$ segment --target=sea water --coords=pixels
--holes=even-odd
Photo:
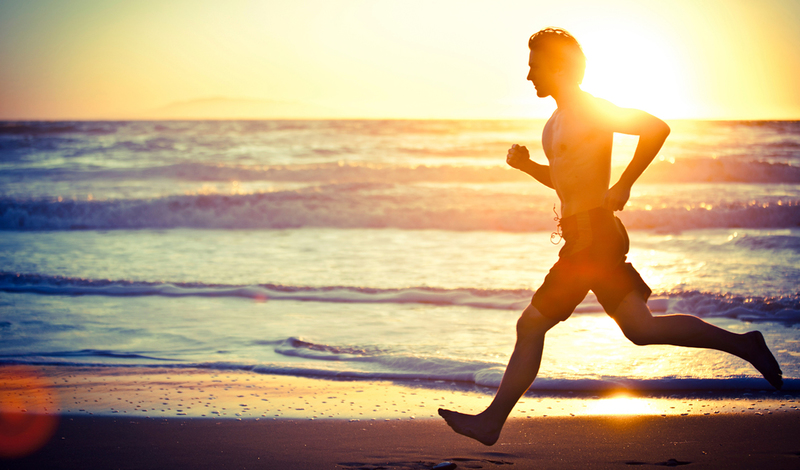
[[[528,146],[535,161],[546,163],[539,143],[543,121],[331,121],[0,122],[0,362],[98,367],[113,365],[230,369],[303,376],[458,381],[496,387],[514,345],[514,322],[556,259],[560,246],[550,242],[559,208],[556,193],[503,163],[512,142]],[[654,291],[649,304],[655,314],[690,313],[736,333],[761,329],[794,389],[800,370],[800,122],[676,122],[664,149],[635,186],[621,218],[629,230],[632,248],[628,257]],[[536,390],[593,390],[620,386],[645,390],[768,388],[746,362],[720,352],[662,346],[637,347],[627,341],[590,292],[571,318],[549,332]],[[636,137],[616,135],[612,179],[621,173],[636,147]]]

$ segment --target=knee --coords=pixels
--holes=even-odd
[[[625,336],[633,343],[640,346],[657,343],[658,329],[657,322],[648,308],[644,299],[637,292],[631,292],[622,302],[618,308],[612,315]]]
[[[633,326],[629,326],[622,329],[624,336],[634,344],[638,346],[653,344],[653,337],[649,329],[641,325],[637,325]]]
[[[532,321],[523,314],[518,318],[516,325],[516,331],[517,337],[523,337],[527,336],[534,331],[534,326]]]
[[[534,335],[542,335],[548,331],[553,326],[557,323],[557,322],[543,316],[536,308],[531,305],[529,305],[516,322],[516,332],[518,338],[527,337]]]
[[[634,344],[638,346],[644,346],[652,343],[650,339],[646,335],[639,332],[625,332],[625,336]]]

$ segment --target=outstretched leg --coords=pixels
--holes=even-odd
[[[522,314],[517,323],[517,341],[497,393],[492,402],[486,410],[474,416],[440,408],[438,412],[455,432],[477,440],[486,445],[493,445],[497,440],[508,416],[519,399],[528,389],[537,375],[541,360],[545,333],[558,322],[545,317],[530,304]]]
[[[653,317],[643,298],[637,292],[631,292],[622,302],[616,311],[611,314],[627,338],[637,345],[658,344],[666,344],[689,347],[715,349],[735,355],[751,363],[773,387],[779,390],[782,386],[782,370],[767,346],[761,333],[757,331],[741,334],[733,333],[710,324],[692,315],[676,314]]]

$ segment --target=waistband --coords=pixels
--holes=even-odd
[[[562,235],[565,240],[574,236],[578,236],[581,233],[591,232],[593,228],[596,230],[605,227],[611,227],[615,226],[615,217],[612,211],[599,207],[582,212],[560,219],[559,223]]]

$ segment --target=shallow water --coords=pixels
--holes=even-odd
[[[513,345],[516,318],[557,257],[559,247],[550,243],[556,195],[518,172],[502,168],[506,147],[515,142],[528,145],[539,162],[541,121],[226,121],[222,122],[160,122],[2,123],[0,132],[0,362],[226,368],[309,376],[453,380],[496,386]],[[789,379],[800,378],[800,228],[800,127],[797,123],[697,122],[677,122],[661,155],[634,188],[629,206],[619,215],[629,229],[633,247],[628,257],[655,292],[649,304],[655,313],[692,313],[732,331],[762,330]],[[572,318],[549,333],[541,375],[533,387],[545,390],[594,390],[620,384],[642,390],[749,388],[767,384],[745,362],[722,353],[657,346],[641,348],[627,342],[590,293]],[[615,139],[614,172],[620,172],[637,141],[621,135]]]

